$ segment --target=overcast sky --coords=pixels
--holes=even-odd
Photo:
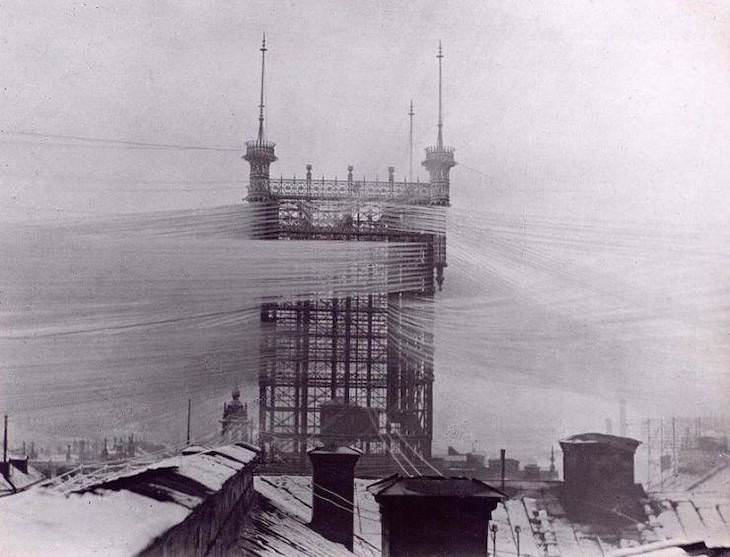
[[[560,1],[316,2],[164,1],[80,3],[17,1],[0,3],[0,218],[12,221],[171,208],[191,208],[238,203],[244,194],[249,170],[240,157],[244,140],[256,134],[261,32],[267,33],[266,135],[277,144],[278,160],[271,173],[304,176],[306,163],[313,163],[315,176],[345,177],[347,164],[354,164],[356,176],[385,177],[390,164],[402,178],[408,166],[408,102],[414,100],[416,161],[435,139],[437,110],[436,51],[440,39],[444,47],[445,141],[457,149],[451,189],[455,215],[467,209],[567,223],[607,223],[606,242],[611,242],[612,226],[651,224],[652,230],[680,231],[696,239],[721,229],[730,217],[727,189],[730,175],[730,3],[669,1]],[[569,323],[558,312],[537,320],[547,306],[540,275],[523,274],[513,306],[502,306],[504,322],[520,336],[529,325],[588,328],[604,351],[592,351],[580,343],[560,346],[566,381],[609,371],[616,387],[638,373],[647,385],[658,382],[666,364],[680,370],[667,386],[671,393],[688,381],[712,393],[716,409],[723,405],[718,383],[682,375],[683,368],[727,370],[726,315],[718,315],[698,329],[697,319],[722,303],[706,293],[727,292],[726,258],[714,259],[693,270],[681,251],[671,259],[662,254],[641,269],[629,258],[619,263],[597,256],[569,262],[592,288],[595,279],[629,308],[655,315],[662,306],[669,320],[641,341],[658,336],[660,345],[639,346],[628,331],[603,337],[578,314],[618,310],[593,290],[584,305],[568,305]],[[142,150],[22,135],[18,131],[169,144],[217,146],[241,151]],[[569,388],[549,395],[561,405],[574,404],[576,416],[589,415],[595,401],[575,398]],[[554,365],[534,344],[516,365],[538,372]],[[458,299],[465,282],[451,279],[471,263],[452,258],[446,296]],[[565,301],[585,286],[568,283],[555,286]],[[482,276],[493,262],[485,252],[473,272]],[[679,302],[684,284],[704,294]],[[525,392],[523,408],[534,406],[540,391]],[[603,397],[614,407],[619,388]],[[487,326],[494,314],[484,313],[480,326]],[[441,381],[442,394],[457,385]],[[660,362],[652,355],[657,346],[664,352]],[[476,375],[482,355],[471,359]],[[538,419],[561,419],[549,412]],[[677,402],[669,396],[665,410]]]
[[[445,139],[458,150],[452,194],[505,210],[559,210],[564,207],[619,217],[722,221],[728,214],[725,191],[730,173],[730,5],[723,2],[509,2],[460,0],[456,2],[107,2],[4,2],[0,7],[1,129],[164,143],[238,147],[256,132],[260,35],[268,32],[267,136],[278,143],[276,173],[303,175],[307,161],[321,174],[345,176],[347,164],[355,164],[357,174],[385,176],[388,164],[396,165],[398,176],[407,173],[408,101],[415,100],[417,162],[424,146],[434,141],[436,113],[436,46],[441,39],[445,49]],[[147,151],[27,145],[34,138],[5,134],[0,136],[2,215],[15,218],[64,211],[117,211],[224,204],[240,199],[248,169],[236,153]]]

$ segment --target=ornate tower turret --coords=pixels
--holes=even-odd
[[[261,50],[262,55],[261,62],[261,79],[259,113],[259,126],[257,138],[246,142],[246,153],[243,157],[250,165],[250,176],[247,200],[251,202],[268,200],[270,198],[269,177],[270,164],[276,161],[275,150],[275,143],[266,141],[264,134],[264,83],[266,42],[264,33]]]
[[[250,442],[250,437],[249,432],[250,426],[248,418],[248,406],[240,402],[240,391],[237,386],[232,392],[232,400],[224,405],[223,417],[220,422],[222,426],[221,434],[224,440],[231,442]]]
[[[432,190],[431,204],[445,206],[449,205],[449,171],[456,163],[454,159],[454,149],[450,147],[444,147],[443,143],[442,88],[442,64],[443,54],[440,42],[437,56],[439,69],[438,108],[438,128],[436,145],[426,148],[426,159],[421,163],[429,173]]]

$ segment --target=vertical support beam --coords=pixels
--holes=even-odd
[[[366,407],[371,409],[372,405],[373,377],[372,373],[373,363],[373,319],[373,295],[369,293],[367,300],[367,328],[366,351],[366,390],[365,394],[366,400]],[[368,455],[371,449],[369,440],[367,440],[365,446],[365,451]]]
[[[399,345],[402,333],[400,329],[401,305],[401,293],[390,293],[388,297],[387,328],[387,370],[386,417],[388,431],[391,422],[398,418],[399,412],[400,377],[401,371],[400,349]]]
[[[350,399],[350,380],[351,372],[350,368],[351,358],[351,333],[352,311],[352,298],[348,296],[345,300],[345,304],[344,323],[345,327],[344,334],[344,344],[343,348],[344,352],[344,399],[345,403],[349,403]]]
[[[302,320],[303,328],[302,332],[301,355],[302,364],[301,371],[301,419],[300,423],[302,440],[300,450],[300,462],[303,467],[306,463],[306,456],[308,448],[307,443],[309,433],[308,429],[309,409],[309,340],[311,311],[311,302],[306,300],[303,304],[303,316]]]
[[[424,402],[423,412],[424,416],[424,432],[425,438],[422,443],[422,455],[427,459],[431,459],[431,446],[433,434],[433,383],[431,378],[426,378]]]
[[[276,387],[273,381],[269,388],[270,399],[269,418],[269,431],[273,434],[275,431],[276,399]],[[271,441],[273,442],[273,438]]]
[[[302,302],[297,302],[295,313],[295,325],[294,333],[295,337],[294,358],[293,398],[293,436],[294,452],[301,455],[303,451],[301,447],[301,427],[300,423],[301,411],[301,401],[300,397],[302,356],[301,345],[303,335],[302,326],[302,315],[301,306]]]
[[[267,388],[260,377],[259,382],[259,413],[258,417],[259,421],[259,436],[258,443],[264,451],[264,459],[268,454],[268,449],[264,442],[264,433],[266,430],[267,402]]]
[[[369,293],[367,300],[367,337],[366,360],[366,406],[370,407],[372,403],[372,364],[373,354],[372,350],[373,340],[373,295]]]
[[[330,383],[331,397],[332,399],[336,398],[337,390],[337,317],[338,319],[337,310],[338,302],[337,298],[332,298],[332,319],[331,342],[332,351],[331,352],[331,379]]]

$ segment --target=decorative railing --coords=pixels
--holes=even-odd
[[[269,191],[273,197],[281,199],[304,200],[310,199],[329,200],[343,200],[348,199],[365,200],[396,200],[400,201],[409,200],[428,200],[439,197],[440,189],[426,182],[371,181],[319,179],[288,179],[280,178],[279,180],[273,179],[269,180]]]
[[[435,146],[430,146],[426,148],[426,155],[438,154],[443,153],[448,154],[453,156],[455,150],[453,147]]]

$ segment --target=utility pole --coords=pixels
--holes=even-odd
[[[700,417],[696,417],[696,424],[695,447],[697,447],[699,443],[699,438],[701,435],[701,419]]]
[[[413,123],[414,111],[413,102],[411,99],[410,104],[410,109],[408,114],[410,122],[409,137],[409,182],[413,182]]]
[[[190,445],[191,431],[191,399],[188,399],[187,425],[187,445]]]
[[[651,484],[651,419],[647,418],[647,471],[647,489],[649,489]]]
[[[675,476],[678,472],[677,454],[676,447],[676,419],[673,415],[672,420],[672,461],[673,473]]]
[[[7,463],[7,452],[8,436],[7,438],[8,430],[8,417],[6,413],[4,416],[4,424],[3,447],[3,463]]]
[[[664,449],[664,421],[662,417],[660,420],[660,451],[659,458],[660,462],[659,466],[660,470],[660,486],[663,490],[664,482],[664,469],[663,465]]]
[[[505,477],[506,469],[505,471],[506,463],[506,449],[500,449],[500,454],[501,476],[501,489],[504,490],[505,488]]]

